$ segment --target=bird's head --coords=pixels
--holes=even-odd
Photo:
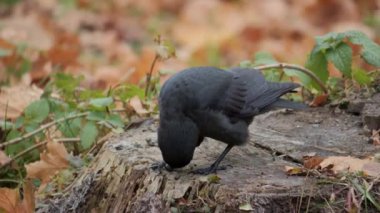
[[[160,126],[158,132],[158,143],[164,160],[170,167],[175,168],[180,168],[186,166],[192,160],[194,151],[198,143],[199,133],[198,127],[191,120],[187,118],[175,119],[168,121],[161,118],[160,121]]]

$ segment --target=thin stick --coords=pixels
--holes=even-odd
[[[14,157],[4,164],[0,166],[0,170],[1,169],[8,165],[15,160],[20,157],[30,152],[35,149],[44,145],[48,143],[48,141],[44,141],[39,143],[38,143],[26,149],[14,156]]]
[[[145,98],[147,98],[150,87],[150,83],[154,67],[157,61],[160,57],[158,54],[156,54],[154,59],[151,65],[149,73],[147,73],[146,78],[145,96]]]
[[[85,116],[89,114],[88,112],[83,112],[85,113],[81,113],[65,117],[59,119],[43,125],[39,128],[33,131],[22,136],[0,144],[0,149],[7,146],[21,142],[21,141],[31,137],[48,128],[52,126],[62,122],[68,120],[76,118]]]
[[[25,155],[33,150],[38,148],[42,146],[47,144],[48,143],[47,139],[46,141],[41,142],[33,145],[14,156],[14,157],[4,164],[0,166],[0,169],[8,165],[15,160]],[[53,141],[65,143],[68,142],[78,142],[81,140],[78,138],[60,138],[56,139],[52,139]]]
[[[328,90],[325,86],[323,82],[311,71],[303,67],[296,65],[292,64],[280,63],[278,64],[265,65],[254,67],[257,69],[263,70],[266,69],[278,68],[282,69],[285,68],[297,70],[302,72],[306,74],[313,79],[324,92],[326,94],[328,94]]]

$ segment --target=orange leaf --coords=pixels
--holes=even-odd
[[[313,169],[317,167],[324,159],[324,158],[317,156],[312,156],[314,157],[310,157],[304,160],[304,167],[309,169]]]
[[[0,209],[4,209],[6,213],[7,212],[16,212],[17,206],[16,208],[18,200],[20,199],[18,190],[17,189],[1,188],[0,189]]]
[[[47,145],[47,151],[40,154],[40,160],[29,164],[25,165],[27,172],[27,177],[32,178],[37,178],[41,180],[40,190],[44,188],[46,184],[50,181],[51,177],[57,173],[60,170],[64,169],[68,167],[68,154],[66,149],[63,144],[56,142],[48,142]]]
[[[312,107],[314,107],[323,106],[325,103],[326,105],[326,103],[328,99],[328,94],[321,94],[323,95],[316,96],[313,100],[309,105]]]
[[[33,213],[35,209],[35,205],[34,192],[32,184],[30,180],[27,180],[24,185],[23,191],[24,199],[20,201],[19,191],[18,189],[0,188],[0,209],[2,209],[6,211],[4,212],[25,213]]]

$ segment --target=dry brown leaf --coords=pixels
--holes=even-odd
[[[24,198],[20,204],[18,206],[19,212],[26,213],[33,213],[35,209],[35,205],[34,188],[31,180],[27,179],[24,185],[23,190],[23,194]]]
[[[27,13],[30,15],[19,15],[13,16],[7,19],[0,19],[0,25],[2,26],[2,30],[0,32],[0,37],[6,40],[10,41],[15,44],[27,44],[27,46],[41,50],[46,50],[50,48],[52,44],[52,38],[50,34],[42,27],[38,19],[38,15],[34,13]]]
[[[20,116],[26,107],[32,102],[39,99],[43,92],[44,91],[33,85],[32,86],[20,84],[10,87],[6,88],[2,88],[0,94],[0,119],[14,119]]]
[[[64,145],[60,143],[56,142],[48,142],[47,145],[47,151],[40,154],[40,160],[29,164],[25,165],[27,172],[27,178],[37,178],[41,180],[40,190],[43,189],[50,180],[52,176],[56,174],[60,170],[67,168],[69,163],[67,159],[68,155],[67,151]]]
[[[17,206],[17,204],[19,200],[19,193],[17,189],[1,188],[0,189],[0,210],[1,208],[5,210],[5,212],[16,212]]]
[[[313,169],[317,167],[324,159],[323,157],[317,156],[312,156],[314,157],[309,157],[305,159],[304,160],[304,167],[309,169]]]
[[[149,113],[143,106],[141,100],[137,97],[139,96],[134,96],[134,97],[130,99],[129,104],[138,115],[145,115]]]
[[[326,103],[328,99],[328,94],[321,94],[323,95],[316,96],[313,100],[309,105],[312,107],[314,107],[323,106],[325,103],[326,105]]]
[[[80,52],[81,51],[80,46],[80,41],[78,37],[74,34],[69,33],[65,32],[61,32],[56,34],[55,42],[52,48],[48,50],[46,54],[47,56],[46,61],[51,62],[55,65],[60,65],[65,67],[68,66],[73,66],[78,65],[77,59],[79,58]]]
[[[345,172],[358,172],[362,171],[363,172],[367,175],[376,177],[380,175],[380,163],[375,162],[369,159],[360,159],[352,157],[346,156],[330,156],[332,157],[328,157],[322,161],[319,165],[321,169],[327,169],[333,171],[334,173]]]
[[[23,191],[24,199],[20,201],[19,191],[18,189],[0,188],[0,209],[2,209],[6,211],[4,212],[21,213],[33,213],[35,208],[35,203],[33,186],[30,180],[27,180],[24,185]]]
[[[1,149],[0,152],[0,166],[3,165],[4,165],[10,162],[11,160]]]

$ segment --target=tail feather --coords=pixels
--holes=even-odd
[[[248,104],[253,107],[260,109],[264,108],[274,103],[275,102],[283,95],[294,90],[296,88],[300,86],[299,84],[289,82],[287,83],[266,82],[267,86],[267,88],[261,93],[259,97],[257,97],[254,99],[249,101]]]

